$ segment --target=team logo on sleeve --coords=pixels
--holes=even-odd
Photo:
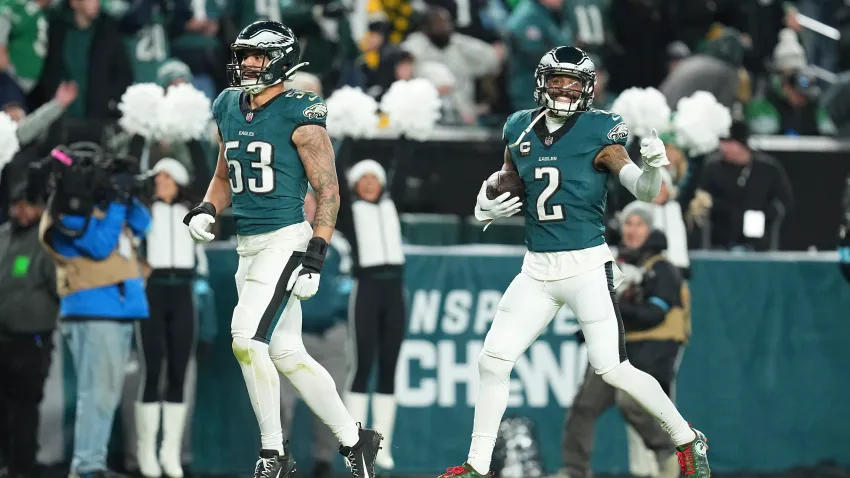
[[[318,103],[310,106],[306,108],[303,112],[304,116],[309,119],[322,119],[326,117],[328,112],[327,107],[325,103]]]
[[[615,126],[608,132],[607,136],[610,141],[615,141],[628,138],[629,133],[627,126],[623,121]]]

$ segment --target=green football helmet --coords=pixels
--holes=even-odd
[[[596,73],[594,64],[586,52],[578,48],[569,46],[561,46],[551,50],[542,57],[535,71],[535,82],[534,99],[537,104],[546,108],[556,115],[561,116],[569,116],[576,112],[585,111],[591,107],[594,96],[596,81]],[[549,86],[549,79],[553,76],[570,76],[580,83],[580,89],[564,88],[553,88]],[[556,101],[557,96],[573,96],[572,102]]]
[[[228,81],[230,86],[240,88],[248,94],[257,94],[272,85],[285,81],[294,74],[296,70],[307,65],[306,62],[299,63],[301,52],[300,46],[297,38],[290,28],[277,21],[257,21],[244,28],[238,35],[231,47],[232,61],[227,66]],[[245,67],[242,63],[246,56],[258,53],[264,54],[266,59],[261,67]]]

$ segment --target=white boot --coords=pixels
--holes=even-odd
[[[356,422],[361,424],[364,428],[367,427],[367,418],[369,406],[369,395],[367,394],[351,392],[346,392],[344,395],[344,404],[349,413]]]
[[[183,473],[181,462],[181,451],[186,418],[187,406],[183,403],[177,403],[163,402],[162,406],[163,424],[163,437],[159,453],[159,460],[165,475],[171,478],[183,478]]]
[[[395,422],[397,402],[394,395],[382,394],[375,394],[372,398],[372,405],[373,429],[382,434],[384,438],[374,464],[384,470],[394,470],[394,461],[392,457],[392,440]]]
[[[135,402],[135,420],[137,443],[137,459],[141,475],[148,478],[157,478],[161,476],[162,472],[156,454],[156,443],[160,425],[160,403],[156,402],[152,403],[147,403]]]

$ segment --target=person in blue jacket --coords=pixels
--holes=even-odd
[[[143,238],[150,224],[150,212],[136,199],[119,193],[104,205],[95,207],[89,217],[44,213],[39,230],[39,239],[57,266],[57,288],[60,298],[60,316],[62,331],[71,353],[76,374],[77,389],[73,455],[71,465],[71,476],[83,478],[103,478],[113,474],[107,470],[106,460],[113,419],[122,392],[125,365],[130,351],[134,321],[148,318],[148,308],[142,271],[133,246],[134,238]],[[55,196],[50,201],[59,204],[70,199]]]

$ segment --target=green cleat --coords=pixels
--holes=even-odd
[[[711,474],[707,456],[707,439],[704,434],[697,430],[692,428],[696,435],[696,437],[691,443],[676,447],[679,465],[684,476],[692,478],[710,478]]]
[[[464,465],[447,468],[446,473],[439,476],[438,478],[485,478],[491,476],[490,473],[483,475],[479,473],[468,463],[464,463]]]

